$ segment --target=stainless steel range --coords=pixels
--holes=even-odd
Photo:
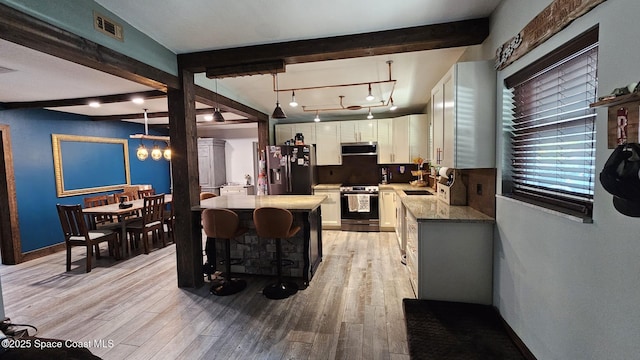
[[[379,231],[379,190],[378,186],[370,185],[355,185],[351,186],[344,186],[340,187],[341,225],[341,230],[350,231]]]

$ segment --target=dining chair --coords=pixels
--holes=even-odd
[[[149,254],[149,232],[152,235],[151,240],[161,240],[163,248],[166,244],[164,229],[164,220],[165,194],[147,196],[143,198],[144,202],[140,219],[132,220],[126,227],[126,231],[129,235],[131,241],[137,243],[143,241],[144,254]]]
[[[109,252],[115,254],[115,258],[119,259],[119,254],[118,237],[117,232],[108,229],[94,230],[89,230],[85,220],[85,217],[80,204],[72,205],[65,205],[57,204],[56,206],[65,240],[66,248],[66,271],[71,271],[71,248],[74,246],[82,246],[86,247],[86,273],[90,272],[92,268],[92,259],[95,246],[95,255],[98,260],[100,257],[99,243],[103,242],[108,242]]]
[[[270,299],[283,299],[295,294],[298,290],[298,284],[283,281],[282,270],[283,264],[281,240],[294,236],[302,227],[293,224],[293,215],[289,210],[281,208],[271,207],[259,207],[254,210],[253,214],[253,218],[257,235],[261,238],[270,238],[275,239],[276,249],[276,261],[277,281],[266,286],[263,290],[263,295]]]
[[[86,197],[83,199],[85,208],[101,206],[109,204],[109,195],[99,195],[95,196]],[[113,223],[113,217],[109,215],[100,215],[96,214],[91,216],[91,228],[95,229],[99,228],[103,225]]]
[[[155,189],[139,189],[138,191],[137,189],[138,199],[142,199],[143,198],[151,195],[155,195]]]
[[[165,230],[167,236],[170,240],[170,242],[175,243],[175,216],[174,207],[172,202],[166,204],[164,216],[164,224],[166,227],[166,232]]]

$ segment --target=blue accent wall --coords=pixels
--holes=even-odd
[[[151,184],[157,193],[170,193],[170,166],[167,160],[154,161],[149,158],[144,162],[137,160],[135,153],[141,140],[129,139],[130,134],[144,132],[144,125],[113,121],[91,121],[85,116],[40,109],[23,109],[21,110],[0,110],[0,124],[10,125],[11,141],[15,174],[22,253],[60,243],[64,241],[55,205],[59,203],[64,204],[83,204],[83,197],[101,194],[90,194],[58,198],[56,192],[51,134],[61,134],[128,139],[131,184]],[[89,183],[105,175],[97,168],[79,175],[84,177],[80,183]],[[153,147],[153,142],[145,141],[145,146],[149,148]],[[160,133],[149,131],[155,135],[165,135]]]

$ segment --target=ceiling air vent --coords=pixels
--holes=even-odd
[[[95,29],[105,34],[118,40],[123,41],[123,29],[121,25],[99,13],[93,11],[94,21],[94,25]]]

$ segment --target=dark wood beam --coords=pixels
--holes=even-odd
[[[177,279],[179,287],[197,288],[204,284],[204,278],[202,270],[202,243],[199,213],[191,211],[192,207],[199,204],[199,181],[196,119],[194,74],[188,71],[181,71],[180,77],[181,85],[178,89],[170,89],[168,93],[169,120],[172,154],[173,202],[176,220],[175,229],[177,268]]]
[[[285,72],[285,63],[281,58],[276,60],[261,62],[253,62],[236,65],[220,66],[206,69],[206,76],[209,78],[217,78],[258,75],[280,73]]]
[[[198,86],[195,90],[195,94],[196,102],[204,104],[213,107],[219,107],[221,111],[234,113],[253,121],[268,121],[269,115],[221,95],[216,95],[216,93],[205,88]]]
[[[0,38],[53,56],[145,85],[155,89],[166,91],[168,87],[179,88],[179,83],[177,77],[101,45],[50,24],[3,4],[0,4]]]
[[[138,119],[144,119],[144,115],[143,111],[138,113],[129,114],[111,115],[93,116],[89,116],[91,120],[98,121],[116,121]],[[169,112],[147,112],[147,118],[165,118],[169,117]],[[196,115],[213,114],[213,108],[202,108],[200,109],[196,109]],[[241,122],[257,122],[254,120],[248,120]],[[239,120],[235,120],[232,122],[240,122]],[[225,111],[221,111],[224,115]]]
[[[151,90],[151,91],[109,95],[89,97],[67,99],[47,100],[27,102],[14,102],[4,103],[4,108],[9,109],[36,108],[49,108],[71,106],[77,106],[88,105],[91,101],[96,101],[102,104],[112,103],[127,102],[136,97],[140,97],[144,99],[149,99],[162,98],[166,97],[166,93],[158,90]]]
[[[430,50],[481,44],[489,34],[489,18],[480,18],[453,22],[350,35],[258,45],[225,49],[179,54],[178,59],[179,67],[198,73],[231,66],[248,66],[253,63],[266,62],[276,60],[282,60],[287,64],[303,63],[417,51]]]

